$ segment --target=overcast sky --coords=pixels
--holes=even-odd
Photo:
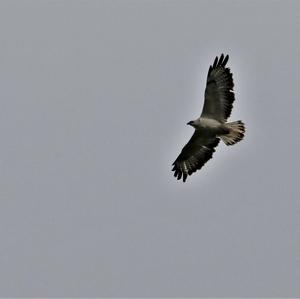
[[[2,1],[0,6],[0,296],[121,297],[300,297],[300,180],[299,94],[300,80],[300,1],[181,1],[146,0],[80,1]],[[230,55],[229,64],[234,76],[236,99],[230,120],[243,120],[248,128],[244,141],[230,148],[220,143],[213,158],[184,184],[173,177],[170,166],[194,131],[186,123],[201,113],[207,71],[214,58],[223,52]]]

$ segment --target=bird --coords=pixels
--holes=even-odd
[[[240,141],[244,138],[245,130],[245,124],[240,120],[232,122],[226,122],[230,115],[233,107],[233,103],[235,99],[233,77],[229,67],[225,67],[229,59],[229,55],[224,56],[223,52],[220,57],[216,57],[212,65],[210,65],[208,72],[204,97],[204,104],[200,117],[187,123],[195,129],[194,133],[177,158],[172,165],[175,178],[184,182],[195,172],[201,169],[206,162],[212,158],[215,149],[221,140],[227,145],[233,145]]]

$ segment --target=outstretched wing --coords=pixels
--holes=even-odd
[[[225,59],[223,54],[221,54],[220,58],[216,57],[213,64],[209,69],[207,78],[207,82],[205,92],[205,98],[203,110],[201,116],[202,117],[212,118],[222,122],[225,122],[230,115],[233,106],[234,98],[235,100],[233,89],[234,86],[232,74],[229,68],[226,68],[226,64],[230,56],[226,55]]]
[[[219,144],[219,138],[212,136],[206,136],[201,132],[195,131],[193,135],[187,144],[183,148],[180,154],[177,158],[172,165],[174,165],[172,171],[174,171],[174,176],[179,180],[183,177],[183,182],[186,182],[187,176],[201,169],[204,164],[210,159],[215,151],[215,147]]]

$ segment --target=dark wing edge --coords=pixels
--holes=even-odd
[[[229,59],[229,55],[224,56],[223,52],[218,59],[218,55],[214,61],[213,65],[210,65],[208,72],[207,78],[206,89],[207,91],[209,85],[214,84],[219,98],[220,103],[220,107],[224,115],[223,117],[225,121],[231,114],[235,97],[233,90],[234,85],[233,80],[233,76],[230,70],[226,65]],[[202,115],[205,115],[210,109],[211,103],[208,103],[209,100],[205,94],[205,100]]]
[[[208,76],[207,76],[208,78],[212,70],[217,68],[219,67],[223,67],[224,69],[229,59],[229,55],[226,55],[224,59],[224,55],[223,52],[220,56],[220,58],[217,57],[219,56],[216,56],[214,62],[212,66],[211,64],[208,72]]]
[[[179,181],[182,177],[184,183],[188,176],[192,175],[195,172],[203,167],[207,161],[211,159],[215,151],[215,147],[219,144],[220,139],[216,137],[211,139],[207,144],[203,145],[198,145],[197,150],[191,153],[191,146],[192,140],[194,136],[192,136],[191,140],[185,145],[180,154],[177,158],[172,165],[173,166],[172,171],[174,171],[174,175]]]

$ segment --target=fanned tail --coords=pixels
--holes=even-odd
[[[244,123],[240,120],[237,121],[228,123],[226,123],[227,130],[228,128],[230,133],[222,135],[220,137],[225,144],[228,145],[233,145],[242,140],[244,136],[245,131],[245,127]]]

